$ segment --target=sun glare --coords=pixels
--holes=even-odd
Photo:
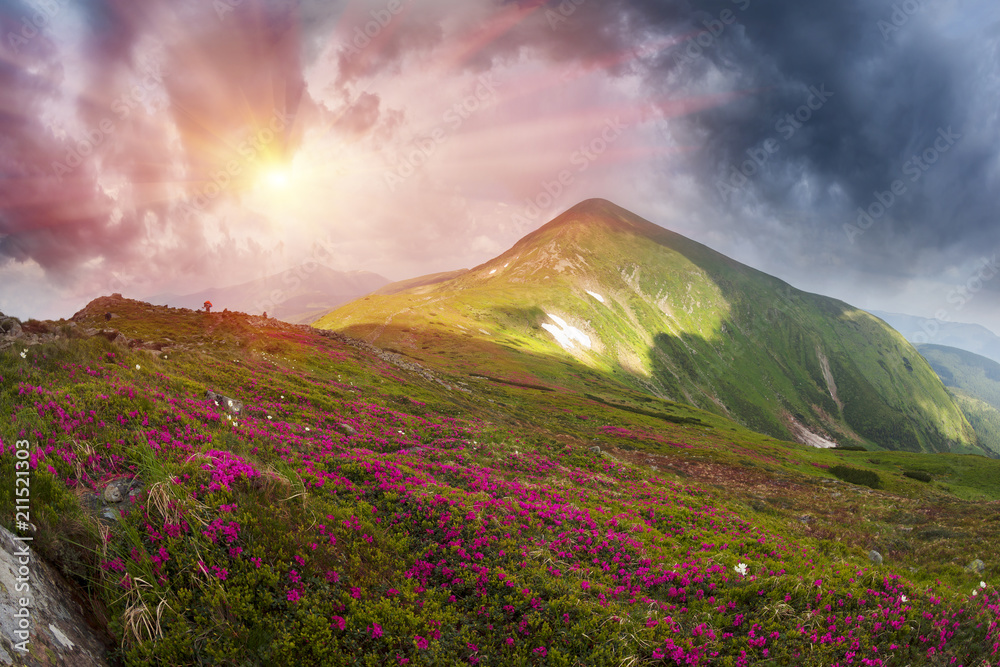
[[[280,168],[274,168],[267,171],[264,176],[265,183],[270,187],[276,189],[286,189],[290,182],[290,179],[287,170]]]

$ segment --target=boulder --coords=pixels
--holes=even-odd
[[[968,566],[966,566],[965,570],[970,573],[981,574],[985,571],[985,563],[981,560],[977,558],[970,562]]]
[[[875,550],[871,550],[868,555],[869,559],[873,564],[877,566],[883,564],[883,558],[881,554]]]
[[[336,425],[335,429],[340,432],[344,434],[349,436],[356,435],[357,431],[351,426],[347,424],[341,423]]]
[[[12,337],[16,337],[20,336],[22,332],[22,328],[19,322],[13,318],[0,319],[0,334]]]
[[[112,484],[107,486],[103,495],[105,502],[112,503],[119,503],[122,499],[121,491],[117,485]]]
[[[206,393],[206,397],[215,402],[226,411],[233,415],[240,415],[245,405],[241,401],[234,399],[213,391],[209,390]]]
[[[30,547],[30,542],[20,540],[13,534],[0,526],[0,664],[36,667],[56,665],[70,667],[105,667],[110,664],[105,658],[109,647],[99,632],[87,623],[91,617],[71,595],[72,585],[53,568],[42,561]],[[18,633],[27,631],[27,643],[21,645],[23,635]],[[22,621],[17,615],[26,613],[28,617]],[[22,598],[30,604],[26,607],[21,607]],[[20,645],[28,651],[18,650]]]

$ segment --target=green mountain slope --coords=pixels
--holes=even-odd
[[[603,200],[587,200],[527,236],[497,258],[447,280],[402,290],[388,289],[342,307],[317,321],[316,327],[340,330],[429,362],[474,374],[501,375],[514,381],[607,391],[621,385],[726,416],[762,433],[822,446],[855,443],[896,450],[981,452],[971,426],[930,367],[900,335],[877,318],[837,300],[805,293]]]
[[[936,345],[962,349],[985,357],[1000,363],[1000,337],[988,329],[978,324],[945,321],[909,315],[873,310],[872,313],[883,320],[902,334],[908,340],[916,345],[928,345],[930,340]]]
[[[924,344],[916,346],[918,350],[954,395],[958,404],[975,430],[982,445],[993,452],[1000,453],[1000,363],[968,351],[946,346]]]

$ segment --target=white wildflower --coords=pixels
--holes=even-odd
[[[978,595],[978,589],[974,589],[972,592],[973,597]]]
[[[141,366],[138,364],[136,364],[136,370],[140,370]]]
[[[903,595],[901,595],[901,602],[907,602],[908,600],[907,596]]]
[[[26,351],[22,351],[20,354],[21,358],[24,359],[26,358]]]
[[[748,571],[748,565],[744,563],[740,563],[736,566],[734,566],[734,570],[739,574],[745,577]]]
[[[986,588],[986,584],[985,581],[981,581],[980,584],[980,588]]]

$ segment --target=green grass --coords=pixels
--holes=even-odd
[[[675,640],[687,650],[723,651],[719,665],[747,650],[754,661],[765,659],[746,634],[752,622],[785,638],[770,656],[784,663],[831,664],[843,658],[794,634],[797,622],[808,619],[817,579],[856,616],[861,595],[902,591],[914,601],[909,628],[889,639],[866,625],[864,638],[888,653],[889,642],[911,643],[931,629],[921,613],[958,612],[979,580],[963,569],[974,556],[985,560],[989,582],[1000,567],[1000,461],[972,455],[815,449],[758,433],[710,411],[653,396],[582,363],[538,350],[496,360],[481,378],[460,358],[429,362],[431,377],[306,330],[242,317],[219,318],[117,302],[115,327],[133,339],[151,332],[175,342],[161,357],[79,336],[32,347],[23,360],[16,349],[0,351],[0,441],[26,438],[45,455],[33,474],[32,511],[40,553],[94,599],[94,615],[106,623],[120,645],[114,657],[127,664],[390,664],[402,656],[419,665],[452,664],[478,657],[482,664],[653,664],[654,648]],[[642,557],[674,573],[688,564],[717,569],[711,590],[692,581],[682,604],[673,583],[644,590],[657,604],[614,595],[619,567],[637,577]],[[113,524],[93,516],[94,499],[112,479],[135,476],[144,486],[138,505]],[[951,654],[970,664],[985,659],[986,630],[962,619]],[[580,555],[558,540],[580,527],[583,515],[596,521],[593,549],[606,540],[616,546]],[[205,399],[206,388],[245,400],[256,413],[231,421]],[[0,456],[0,521],[12,526],[12,456]],[[831,473],[841,466],[879,476],[879,490],[844,483]],[[222,455],[254,470],[212,489]],[[487,353],[495,348],[464,336],[441,334],[435,345]],[[713,644],[690,634],[699,624],[736,634]],[[232,544],[216,537],[230,521],[241,526]],[[732,575],[738,562],[750,564],[755,581]],[[346,438],[337,432],[337,423],[354,423],[359,435]],[[77,326],[100,325],[104,303]],[[875,548],[886,564],[871,570],[866,554]],[[476,589],[480,566],[490,569],[483,595]],[[429,562],[425,584],[407,572]],[[925,656],[916,649],[899,659],[915,665]],[[931,483],[905,476],[906,472],[926,472]],[[662,621],[669,614],[684,632]]]

